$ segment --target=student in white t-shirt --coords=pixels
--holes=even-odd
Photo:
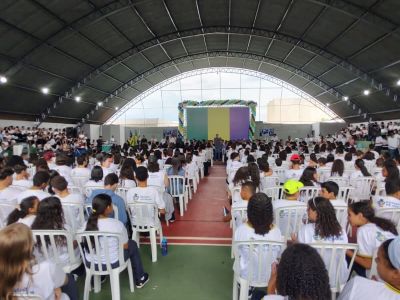
[[[102,152],[99,156],[100,161],[101,163],[101,167],[103,171],[103,178],[104,178],[109,174],[114,172],[114,171],[111,167],[112,161],[113,163],[113,158],[111,154],[103,153]]]
[[[24,199],[23,199],[18,208],[17,208],[8,215],[7,221],[7,225],[9,225],[16,222],[25,224],[30,228],[35,219],[39,202],[39,199],[35,196],[31,196]]]
[[[33,186],[30,188],[20,193],[17,199],[18,204],[20,204],[22,200],[23,199],[30,196],[36,196],[40,201],[45,198],[50,196],[50,194],[44,191],[47,187],[49,183],[50,177],[49,173],[44,171],[39,171],[34,175],[33,180]]]
[[[141,289],[149,280],[149,275],[144,271],[139,251],[136,242],[128,238],[128,234],[125,225],[117,219],[108,217],[113,213],[112,198],[106,194],[98,194],[93,198],[92,205],[92,212],[85,226],[84,225],[85,231],[100,231],[119,234],[124,250],[124,258],[127,259],[129,258],[132,265],[136,287]],[[107,243],[109,248],[108,251],[112,269],[118,267],[118,260],[119,246],[118,239],[109,237]],[[84,245],[85,253],[85,263],[90,265],[91,261],[97,263],[97,256],[91,257],[88,249],[89,245]],[[102,264],[106,265],[105,257],[105,253],[101,253]],[[105,245],[104,240],[100,240],[100,248],[104,249]]]
[[[150,156],[147,168],[148,170],[148,174],[149,176],[147,180],[147,184],[150,186],[154,186],[160,188],[160,190],[165,191],[165,188],[169,186],[169,182],[168,177],[165,172],[166,171],[160,170],[159,165],[155,156]]]
[[[248,221],[237,228],[234,237],[235,241],[249,241],[253,240],[258,241],[283,241],[282,235],[278,227],[273,224],[273,208],[271,200],[265,193],[256,193],[251,198],[248,203],[247,215]],[[269,252],[266,248],[261,262],[254,258],[250,260],[250,255],[256,257],[257,254],[253,253],[249,253],[249,248],[246,246],[239,246],[238,251],[238,255],[234,265],[235,270],[240,274],[241,278],[246,279],[248,275],[249,261],[254,262],[253,270],[259,270],[260,267],[263,271],[258,278],[257,274],[253,274],[253,280],[259,282],[268,282],[271,272],[271,264],[279,258],[281,251],[280,247],[274,248],[272,252],[272,257],[267,256]],[[262,249],[257,248],[258,251]]]
[[[354,166],[356,171],[351,173],[350,178],[350,185],[356,187],[355,182],[354,182],[357,178],[368,177],[372,175],[368,172],[368,171],[363,160],[361,159],[357,159]]]
[[[125,188],[132,188],[137,186],[137,184],[135,178],[134,171],[133,167],[129,164],[126,164],[124,163],[121,168],[119,175],[119,179],[120,181],[119,186]]]
[[[270,279],[268,283],[267,295],[262,300],[310,299],[314,300],[331,299],[331,292],[329,282],[329,276],[323,261],[317,250],[305,244],[298,243],[286,248],[282,255],[278,266],[273,265]]]
[[[85,187],[102,187],[104,186],[103,175],[103,171],[101,167],[99,166],[95,166],[92,168],[91,175],[89,181],[88,180],[84,186]]]
[[[174,208],[171,197],[168,206],[161,197],[158,189],[154,187],[148,185],[147,181],[148,179],[148,171],[145,167],[141,166],[136,169],[136,177],[138,184],[137,188],[132,188],[128,190],[127,195],[127,203],[133,202],[150,203],[156,204],[160,214],[166,214],[166,219],[171,221],[175,221],[174,213]],[[135,220],[131,220],[133,224]]]
[[[379,212],[380,209],[393,208],[400,208],[400,179],[399,178],[386,181],[385,186],[386,196],[381,196],[377,195],[373,197],[372,198],[373,207],[374,207],[376,212]],[[389,212],[388,215],[384,215],[384,217],[386,217],[390,219],[391,215]]]
[[[290,158],[290,160],[292,164],[290,168],[290,169],[285,171],[285,176],[286,180],[292,179],[295,180],[299,180],[304,171],[302,167],[301,169],[301,165],[300,156],[297,154],[293,154]]]
[[[72,276],[66,276],[61,267],[47,261],[36,264],[33,254],[34,243],[31,230],[24,224],[18,223],[14,223],[0,230],[0,263],[2,267],[0,270],[0,277],[3,283],[0,293],[0,299],[11,299],[16,294],[38,295],[45,300],[50,300],[59,299],[64,300],[68,299],[73,300],[78,300],[78,291],[75,281]]]
[[[396,300],[400,299],[400,240],[398,237],[395,239],[389,239],[382,243],[378,250],[376,261],[377,267],[377,271],[381,281],[371,280],[357,276],[352,278],[345,286],[339,296],[338,300],[359,300],[357,299],[370,300],[382,299],[389,300]]]
[[[232,214],[231,213],[225,216],[224,215],[223,221],[228,222],[233,219],[233,223],[234,221],[237,228],[239,226],[243,223],[247,222],[247,213],[244,217],[238,212],[233,212],[234,208],[246,208],[247,210],[248,203],[253,195],[256,193],[256,185],[251,181],[247,181],[242,184],[240,192],[240,197],[241,199],[233,203],[231,207],[232,209]]]
[[[307,213],[308,215],[308,224],[303,224],[298,233],[297,236],[292,236],[292,240],[297,240],[298,242],[307,244],[314,243],[329,243],[348,244],[348,238],[345,229],[341,227],[336,217],[334,209],[330,201],[322,197],[317,197],[308,201]],[[341,285],[345,284],[349,275],[347,271],[347,264],[345,259],[345,252],[338,251],[336,254],[336,261],[338,262],[342,261],[341,271],[338,279]],[[332,255],[332,251],[326,250],[324,253],[323,259],[328,270],[329,269]],[[332,288],[337,284],[335,278],[338,266],[336,266],[331,270],[330,277],[330,282]]]
[[[31,187],[33,184],[31,180],[29,180],[29,174],[27,171],[27,166],[25,165],[19,165],[19,164],[14,166],[14,170],[16,175],[13,181],[13,186],[15,186],[19,188],[27,189]]]
[[[4,168],[0,169],[0,199],[1,203],[13,204],[11,205],[17,204],[17,199],[21,192],[21,190],[11,186],[13,182],[13,177],[14,171],[10,168]]]
[[[61,176],[63,176],[70,184],[74,184],[73,183],[71,176],[72,169],[69,165],[70,163],[70,158],[64,154],[58,154],[56,157],[56,166],[50,169],[56,170]]]
[[[387,239],[393,238],[398,235],[395,225],[389,220],[375,216],[375,212],[369,201],[361,201],[350,204],[348,210],[348,217],[350,225],[357,227],[357,243],[359,247],[353,266],[353,270],[359,275],[366,278],[366,270],[371,269],[373,255],[379,246]],[[347,250],[347,255],[351,257],[353,253],[351,250]]]
[[[71,177],[85,177],[89,179],[91,175],[91,171],[90,170],[87,166],[88,166],[88,161],[86,157],[87,156],[83,156],[83,155],[76,158],[77,166],[71,170]]]

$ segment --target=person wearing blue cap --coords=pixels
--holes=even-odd
[[[378,275],[382,281],[376,281],[357,276],[353,278],[348,282],[339,296],[338,300],[351,300],[355,299],[372,300],[382,299],[389,300],[400,300],[400,237],[393,239],[389,239],[382,243],[378,250],[376,261]]]

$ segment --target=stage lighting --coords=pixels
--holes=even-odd
[[[7,83],[8,79],[4,76],[0,76],[0,83],[4,84]]]
[[[367,96],[370,94],[370,91],[368,90],[364,90],[363,93],[366,97]]]
[[[398,86],[400,86],[400,79],[399,79],[396,84]]]
[[[43,94],[48,94],[49,92],[49,88],[45,87],[41,89],[41,90]]]
[[[76,102],[80,102],[81,101],[81,97],[80,96],[76,96],[75,99]]]
[[[348,101],[349,97],[347,96],[343,96],[343,100],[346,101]]]

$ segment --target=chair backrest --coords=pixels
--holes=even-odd
[[[125,259],[124,261],[123,245],[121,237],[119,234],[106,232],[94,231],[85,231],[77,234],[77,240],[80,241],[78,244],[82,256],[85,256],[86,260],[90,261],[90,268],[87,263],[84,268],[90,269],[92,274],[101,274],[110,273],[113,269],[111,265],[110,249],[112,243],[118,243],[118,262],[120,267],[124,265]],[[87,248],[83,247],[87,244]]]
[[[84,209],[87,216],[90,216],[92,212],[92,204],[86,203],[84,205]],[[118,207],[114,204],[112,204],[113,208],[114,215],[114,219],[117,219],[118,221],[118,215],[119,217],[118,211],[119,213]]]
[[[286,241],[287,240],[291,240],[291,234],[298,232],[302,224],[307,223],[307,206],[301,205],[294,205],[292,206],[282,207],[274,209],[274,217],[275,223],[279,228]]]
[[[329,167],[322,167],[317,169],[317,173],[318,173],[320,177],[319,180],[321,182],[325,182],[328,177],[330,177],[331,172],[331,168]]]
[[[260,179],[260,185],[261,189],[272,187],[275,187],[280,185],[280,180],[278,176],[265,176]]]
[[[128,212],[131,222],[131,226],[135,226],[135,230],[139,232],[142,231],[148,231],[149,227],[154,227],[160,225],[160,221],[158,217],[158,209],[155,203],[131,202],[127,202],[127,208]]]
[[[320,190],[318,187],[310,186],[305,186],[307,187],[302,187],[300,190],[299,197],[299,201],[305,202],[307,203],[309,199],[313,199],[318,196]]]
[[[338,177],[330,177],[325,180],[326,181],[332,181],[338,184],[339,187],[344,186],[349,186],[349,179],[346,177],[342,177],[336,176]]]
[[[15,292],[13,296],[18,300],[42,300],[44,299],[40,296],[35,294],[16,293]]]
[[[9,215],[16,207],[17,206],[3,202],[7,200],[4,200],[0,199],[0,228],[5,227],[7,224],[7,220]]]
[[[232,232],[234,237],[235,232],[237,227],[241,225],[242,223],[247,222],[247,207],[232,207],[231,215],[232,217]]]
[[[356,255],[358,250],[358,244],[347,244],[325,243],[312,243],[308,244],[318,251],[322,258],[324,262],[329,275],[330,285],[332,293],[337,293],[341,291],[347,281]],[[352,250],[354,251],[349,264],[347,264],[346,259],[346,250]]]
[[[35,176],[36,170],[36,166],[35,166],[32,164],[28,164],[27,169],[28,174],[29,172],[29,177],[32,178],[33,178],[34,174]]]
[[[357,201],[362,200],[366,200],[370,199],[371,194],[374,184],[375,181],[373,177],[360,177],[350,182],[351,186],[355,188],[352,192],[352,195],[349,197],[353,200]]]
[[[252,240],[250,241],[235,241],[233,246],[235,261],[235,273],[239,272],[241,278],[247,281],[250,286],[257,287],[265,286],[270,277],[271,271],[271,265],[279,259],[286,246],[286,244],[282,241],[258,241]],[[243,271],[239,269],[243,267]]]
[[[164,164],[163,169],[165,171],[166,171],[171,167],[173,166],[170,164]]]
[[[78,231],[81,228],[85,221],[84,212],[84,206],[82,205],[77,204],[73,203],[62,202],[62,205],[66,221],[66,222],[71,228],[73,232],[74,233]]]
[[[389,220],[395,224],[397,228],[398,232],[400,229],[400,208],[378,208],[380,209],[375,209],[375,212],[376,216],[382,217]]]
[[[282,198],[283,196],[283,187],[279,186],[275,186],[277,187],[271,187],[267,188],[262,191],[264,193],[269,197],[271,197],[272,201],[274,201]]]
[[[336,217],[342,228],[347,228],[348,216],[348,206],[344,205],[336,205],[334,206],[333,206],[335,211]]]
[[[338,194],[336,198],[345,201],[347,204],[349,201],[349,199],[351,195],[354,188],[349,186],[339,186],[339,189]]]
[[[286,179],[285,174],[285,168],[281,167],[279,168],[274,168],[273,171],[275,175],[279,178],[280,183],[284,183]]]
[[[90,178],[86,176],[72,176],[71,178],[75,186],[80,187],[82,190],[84,186],[87,182],[88,182]]]
[[[240,200],[241,200],[241,195],[240,197],[241,190],[241,186],[236,186],[234,187],[230,190],[232,199],[232,203],[234,203]]]
[[[38,249],[43,256],[45,260],[51,260],[56,264],[62,266],[64,270],[68,273],[77,268],[82,262],[81,257],[74,252],[73,237],[71,233],[66,230],[32,230],[33,237],[36,241],[36,247],[38,247],[38,241],[40,241],[41,245]],[[65,249],[67,250],[68,258],[68,263],[61,257],[65,256]]]
[[[123,199],[126,204],[127,202],[127,193],[129,189],[129,188],[122,187],[118,187],[115,192],[118,195]]]
[[[169,175],[171,176],[168,176],[169,184],[169,191],[172,197],[176,197],[183,196],[184,194],[185,188],[184,190],[185,180],[184,176],[173,175]]]
[[[86,197],[90,197],[91,193],[95,190],[103,188],[100,186],[86,186],[85,188],[84,186],[83,192]]]
[[[69,193],[74,194],[82,194],[82,190],[81,187],[77,186],[70,186],[69,184],[68,189]]]

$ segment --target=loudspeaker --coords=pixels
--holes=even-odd
[[[66,130],[66,134],[67,138],[77,138],[77,129],[73,127],[67,127]]]

